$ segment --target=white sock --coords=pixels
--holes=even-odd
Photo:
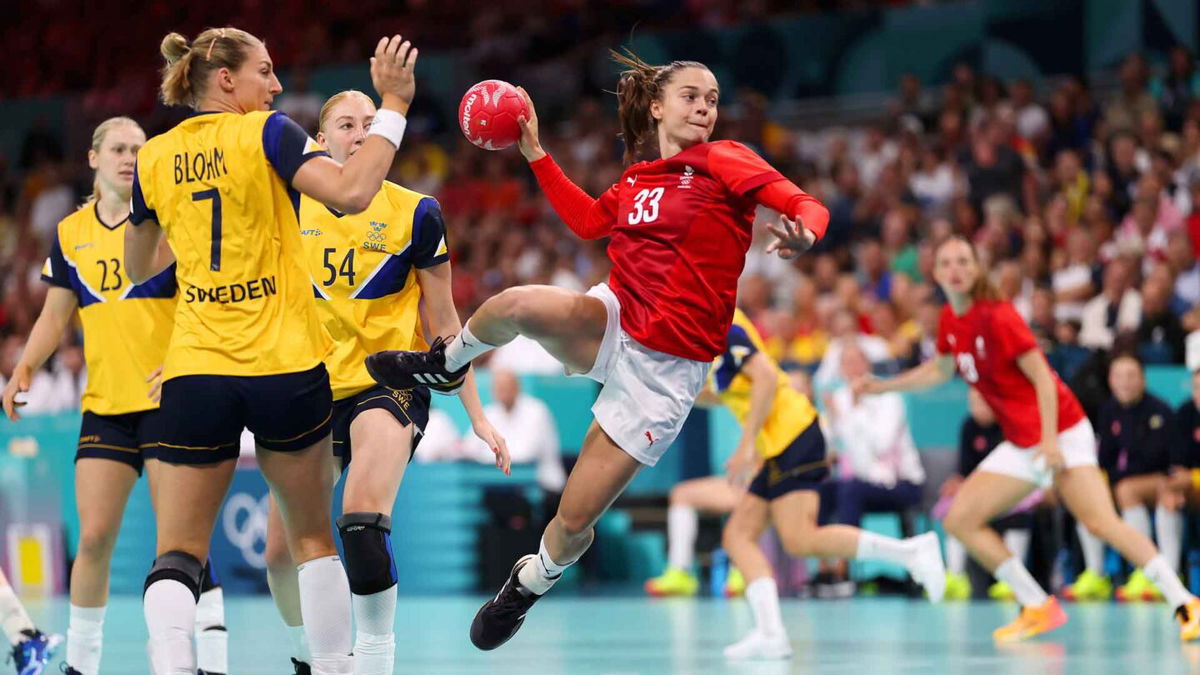
[[[772,577],[762,577],[747,585],[745,592],[745,596],[750,605],[756,629],[767,636],[780,636],[787,635],[783,625],[776,582]]]
[[[10,643],[14,645],[27,639],[21,632],[37,630],[20,602],[11,586],[3,582],[3,576],[0,572],[0,626]]]
[[[1147,508],[1141,504],[1124,509],[1122,512],[1122,519],[1130,526],[1148,538],[1152,537],[1150,514]]]
[[[198,668],[210,673],[228,673],[228,635],[224,622],[223,590],[219,586],[202,593],[197,605],[195,626],[197,659]]]
[[[1183,532],[1183,518],[1180,512],[1158,506],[1155,513],[1155,529],[1157,545],[1161,553],[1173,570],[1178,570],[1180,563]]]
[[[518,574],[518,581],[522,586],[538,595],[546,593],[561,576],[564,570],[576,561],[557,563],[549,555],[543,538],[540,544],[538,554],[533,562],[522,567]]]
[[[1002,537],[1004,543],[1006,547],[1018,561],[1026,561],[1031,538],[1030,530],[1025,528],[1013,528],[1005,531]]]
[[[892,538],[861,530],[859,537],[856,558],[861,559],[878,559],[893,562],[907,566],[916,552],[916,547],[911,541]]]
[[[468,364],[479,356],[499,346],[483,342],[474,336],[469,329],[469,319],[459,333],[447,347],[446,354],[446,368],[450,371],[455,371]]]
[[[1100,576],[1104,576],[1104,542],[1092,533],[1081,523],[1076,522],[1076,532],[1079,539],[1084,559],[1086,570]]]
[[[311,653],[309,649],[305,632],[305,626],[302,624],[297,626],[285,626],[287,630],[290,642],[292,643],[292,657],[299,661],[307,664],[311,662]]]
[[[395,658],[395,646],[394,627],[397,599],[397,588],[394,584],[386,590],[367,595],[353,595],[352,599],[356,630],[354,649],[354,675],[391,675]]]
[[[144,595],[144,612],[150,639],[150,647],[154,661],[152,665],[156,675],[194,675],[197,667],[193,643],[196,607],[196,598],[188,587],[175,579],[158,579],[147,588]]]
[[[967,552],[962,543],[953,536],[947,536],[945,546],[945,556],[948,572],[954,574],[961,575],[966,573]]]
[[[1176,607],[1186,604],[1193,597],[1184,587],[1176,571],[1161,553],[1141,568],[1145,574],[1164,595],[1171,607]]]
[[[698,528],[698,514],[694,508],[686,506],[673,505],[668,508],[667,521],[668,551],[667,558],[669,568],[690,572],[692,568],[694,559],[694,549]]]
[[[996,579],[1005,583],[1011,588],[1018,602],[1025,607],[1040,606],[1047,602],[1050,596],[1041,588],[1021,562],[1016,557],[1011,557],[999,565],[994,572]]]
[[[107,606],[95,607],[82,607],[71,604],[67,641],[66,663],[83,675],[98,675],[101,661],[103,638],[103,624]]]
[[[339,558],[334,555],[308,561],[298,567],[298,575],[302,617],[311,654],[310,664],[314,675],[353,675],[351,623],[352,619],[351,598],[347,576]]]

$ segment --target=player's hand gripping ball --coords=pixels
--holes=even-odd
[[[517,88],[503,80],[485,80],[474,85],[463,96],[459,109],[459,122],[462,132],[473,145],[489,150],[499,150],[512,146],[520,137],[519,117],[528,115],[527,105]]]

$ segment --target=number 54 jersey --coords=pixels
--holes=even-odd
[[[100,415],[116,415],[150,410],[159,407],[149,397],[148,377],[163,361],[171,335],[176,302],[175,265],[137,286],[130,282],[123,265],[124,235],[127,220],[110,225],[101,220],[95,202],[90,202],[59,222],[41,278],[51,285],[66,289],[75,295],[83,328],[85,359],[88,369],[88,382],[82,398],[82,410]]]
[[[443,220],[437,201],[429,197],[386,181],[367,209],[359,214],[341,214],[310,198],[302,197],[300,209],[300,231],[311,273],[320,321],[335,341],[332,353],[325,359],[335,400],[341,400],[376,385],[363,365],[367,355],[380,350],[422,350],[428,347],[422,335],[419,308],[421,293],[415,271],[450,261]]]

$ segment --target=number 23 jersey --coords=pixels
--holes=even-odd
[[[358,214],[341,214],[312,199],[302,198],[300,212],[300,231],[312,277],[320,321],[334,340],[334,349],[326,359],[335,401],[346,398],[376,385],[365,369],[364,359],[379,350],[425,350],[419,314],[420,290],[415,271],[450,261],[439,205],[434,199],[386,181],[366,210]]]
[[[937,341],[938,354],[953,356],[958,371],[968,384],[976,388],[993,410],[1006,439],[1022,449],[1037,446],[1041,439],[1041,419],[1034,385],[1018,366],[1017,358],[1032,350],[1040,349],[1029,327],[1008,302],[980,300],[973,302],[966,314],[957,317],[949,304],[944,305],[940,316]],[[1076,397],[1052,371],[1057,390],[1058,410],[1058,431],[1065,431],[1083,419],[1083,411]]]

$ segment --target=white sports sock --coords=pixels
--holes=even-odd
[[[338,556],[327,556],[308,561],[298,567],[298,575],[302,615],[312,659],[310,663],[314,675],[349,675],[353,673],[351,622],[352,618],[351,600],[348,579]]]
[[[153,659],[153,669],[156,675],[194,675],[197,668],[193,642],[196,607],[196,598],[187,586],[175,579],[159,579],[152,583],[144,594],[144,612],[150,639],[150,648]]]
[[[397,599],[397,588],[394,584],[386,590],[367,595],[353,595],[352,599],[356,630],[354,649],[354,675],[391,675],[395,658],[395,646],[394,627]]]
[[[224,626],[223,590],[218,586],[202,593],[197,604],[195,629],[196,637],[197,664],[200,669],[212,673],[228,673],[228,634]]]
[[[3,574],[0,572],[0,626],[11,644],[16,644],[26,639],[22,632],[27,630],[32,631],[36,629],[32,621],[20,602],[11,586],[4,582]]]
[[[962,543],[953,536],[947,536],[945,546],[945,558],[948,572],[954,574],[961,575],[966,573],[967,552]]]
[[[908,565],[916,551],[916,547],[911,541],[892,538],[865,531],[860,531],[856,557],[860,559],[879,559],[897,563],[903,565]]]
[[[518,581],[522,586],[538,595],[546,593],[561,576],[564,570],[576,561],[557,563],[549,555],[543,538],[540,543],[538,554],[533,562],[525,564],[518,573]]]
[[[83,675],[98,675],[101,661],[103,638],[103,624],[107,606],[95,607],[82,607],[71,604],[67,641],[66,663]]]
[[[1150,514],[1147,508],[1141,504],[1124,509],[1122,512],[1122,519],[1130,526],[1148,538],[1152,537]]]
[[[469,363],[479,356],[499,346],[483,342],[474,336],[469,329],[469,319],[459,333],[447,347],[446,352],[446,368],[450,371],[456,371]]]
[[[1145,574],[1164,595],[1171,607],[1177,607],[1186,603],[1194,597],[1185,589],[1176,571],[1161,553],[1141,568]]]
[[[1082,523],[1076,522],[1076,532],[1079,539],[1084,559],[1086,570],[1100,576],[1104,576],[1104,543],[1101,539],[1090,532]]]
[[[1183,520],[1181,512],[1158,506],[1155,513],[1155,531],[1157,544],[1162,555],[1173,570],[1178,570],[1180,564],[1183,532]]]
[[[1007,548],[1017,560],[1026,561],[1031,538],[1030,530],[1026,528],[1013,528],[1005,531],[1002,537],[1004,543]]]
[[[678,505],[673,505],[668,508],[667,521],[668,551],[667,558],[669,568],[691,572],[694,560],[694,548],[698,530],[698,515],[695,509],[691,507]]]
[[[290,642],[292,643],[292,658],[307,664],[311,662],[311,654],[305,633],[305,626],[302,624],[297,626],[285,626],[287,630]]]
[[[772,577],[762,577],[749,584],[745,590],[745,595],[750,605],[756,629],[767,636],[782,636],[787,635],[783,625],[776,582]]]
[[[1016,557],[1011,557],[999,565],[993,574],[998,580],[1007,584],[1012,589],[1017,600],[1023,607],[1040,606],[1047,602],[1050,596],[1041,588],[1021,562]]]

